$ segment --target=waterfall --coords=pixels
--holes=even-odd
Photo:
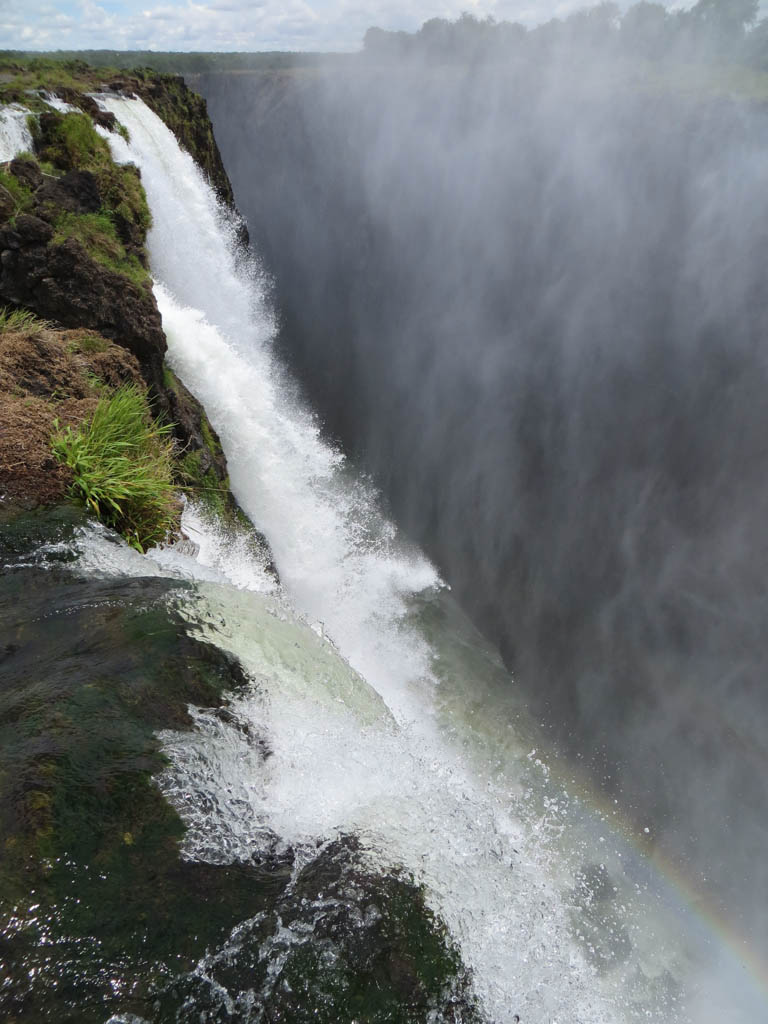
[[[194,732],[162,735],[171,762],[160,783],[189,825],[184,854],[217,863],[247,858],[278,838],[309,860],[319,845],[342,835],[358,835],[373,864],[402,867],[426,887],[428,900],[456,940],[489,1021],[505,1024],[519,1014],[524,1024],[625,1024],[639,1020],[682,1024],[694,1004],[699,1022],[756,1020],[751,985],[731,999],[737,962],[702,931],[674,888],[659,878],[622,826],[618,807],[598,807],[571,770],[549,754],[498,659],[458,612],[433,566],[401,537],[380,510],[375,492],[326,440],[272,351],[274,324],[260,267],[236,248],[237,226],[164,124],[139,100],[101,99],[128,129],[131,141],[109,135],[114,158],[138,164],[154,219],[148,242],[157,298],[167,335],[169,364],[201,402],[224,443],[234,495],[272,546],[281,579],[281,594],[269,596],[265,577],[219,543],[214,559],[223,587],[202,572],[193,616],[200,632],[236,653],[259,686],[233,702],[233,723],[200,712]],[[704,960],[720,965],[729,1010],[708,987],[703,1008],[699,970]],[[243,723],[266,737],[272,755],[264,766]],[[286,621],[309,624],[300,641],[284,630]],[[142,573],[155,563],[130,553],[132,571]],[[293,645],[297,653],[288,672],[285,651]],[[161,572],[167,554],[153,555]],[[272,649],[283,651],[278,672]]]
[[[32,150],[32,138],[26,120],[29,115],[29,111],[16,103],[8,106],[0,108],[0,163],[11,160],[17,153]]]

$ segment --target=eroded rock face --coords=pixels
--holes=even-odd
[[[59,244],[52,241],[54,232],[48,223],[33,215],[20,215],[14,226],[4,225],[0,230],[0,299],[30,309],[43,318],[54,320],[66,327],[83,327],[95,330],[121,344],[138,358],[149,382],[154,383],[160,378],[163,356],[167,347],[160,314],[152,295],[123,276],[93,260],[78,239],[69,238]]]
[[[70,170],[60,178],[44,174],[34,160],[16,159],[9,164],[9,171],[25,191],[26,212],[19,212],[13,196],[0,193],[0,212],[4,221],[0,226],[0,301],[29,309],[45,319],[53,320],[65,327],[82,327],[97,331],[126,348],[138,358],[147,382],[161,388],[163,356],[167,348],[160,314],[150,288],[143,286],[96,260],[78,238],[57,239],[55,226],[62,215],[78,216],[98,213],[102,207],[97,178],[88,170]],[[143,247],[143,231],[124,231],[135,246]]]

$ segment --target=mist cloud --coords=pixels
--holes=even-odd
[[[284,351],[331,430],[378,481],[400,524],[432,555],[479,626],[500,645],[521,686],[566,751],[643,822],[669,856],[682,857],[733,916],[739,911],[767,950],[768,928],[755,894],[768,892],[768,796],[765,791],[768,625],[768,461],[768,301],[763,283],[768,215],[768,117],[762,106],[618,79],[613,67],[558,48],[556,57],[490,65],[371,61],[315,79],[264,76],[200,79],[231,178],[258,250],[275,273]]]

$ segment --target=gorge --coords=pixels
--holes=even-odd
[[[764,529],[765,303],[760,256],[765,219],[766,111],[765,104],[719,95],[712,83],[695,95],[598,61],[585,68],[574,60],[440,66],[412,60],[334,68],[322,75],[271,73],[191,75],[190,80],[205,95],[239,205],[274,278],[281,348],[331,432],[379,486],[397,522],[435,561],[478,628],[493,640],[560,751],[587,768],[597,786],[620,799],[638,827],[652,826],[657,853],[683,862],[762,948],[768,941],[762,902],[751,908],[752,894],[767,891],[762,865],[768,815],[762,767],[765,755]]]
[[[763,115],[758,107],[619,96],[608,111],[592,87],[567,105],[556,85],[521,94],[479,72],[463,77],[364,68],[338,74],[189,78],[207,98],[221,152],[254,246],[244,251],[242,227],[156,112],[119,89],[97,101],[126,131],[107,136],[116,165],[136,164],[154,222],[146,238],[153,292],[167,341],[167,366],[200,403],[228,461],[218,474],[269,546],[216,520],[190,495],[181,522],[187,539],[140,554],[69,509],[14,518],[3,529],[4,701],[2,721],[25,811],[37,847],[5,846],[2,1006],[14,1020],[453,1021],[759,1021],[766,1005],[761,974],[764,810],[761,716],[762,300],[759,288]],[[500,645],[513,679],[481,632]]]

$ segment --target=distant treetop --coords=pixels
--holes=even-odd
[[[529,30],[519,23],[497,22],[491,17],[480,19],[466,11],[455,21],[439,18],[429,19],[417,32],[389,31],[374,27],[368,29],[363,40],[364,53],[378,58],[420,56],[440,62],[466,61],[474,59],[503,58],[515,53],[575,48],[648,58],[688,60],[729,60],[768,68],[768,19],[758,22],[759,0],[700,0],[689,9],[670,11],[660,3],[639,0],[622,15],[617,3],[606,0],[598,5],[581,9],[562,19],[556,18]]]

